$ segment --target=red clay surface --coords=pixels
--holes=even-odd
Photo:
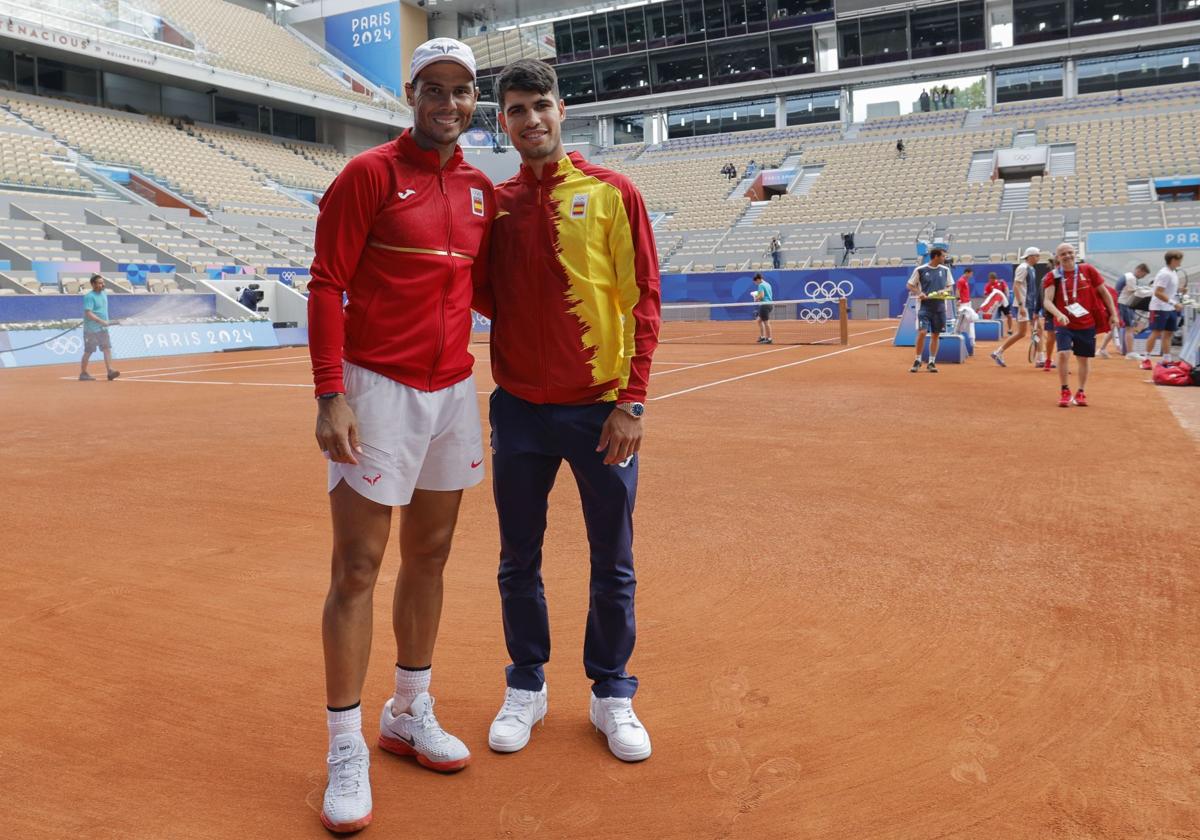
[[[467,492],[451,565],[433,679],[440,718],[475,754],[467,770],[448,777],[372,748],[375,819],[363,838],[838,838],[1089,838],[1200,838],[1200,582],[1194,512],[1200,508],[1197,447],[1132,362],[1098,360],[1088,409],[1056,409],[1056,378],[1019,364],[1003,371],[980,357],[936,375],[906,373],[911,351],[890,347],[893,324],[852,322],[852,347],[785,347],[731,346],[663,345],[654,371],[637,515],[639,645],[630,669],[643,681],[636,705],[654,740],[654,757],[639,766],[618,763],[589,724],[581,652],[587,593],[586,544],[573,481],[564,469],[553,498],[545,568],[555,643],[547,722],[521,754],[492,754],[486,731],[502,697],[504,653],[495,580],[498,545],[488,485]],[[319,617],[327,582],[330,529],[304,349],[124,362],[121,381],[77,383],[73,366],[0,371],[0,410],[6,431],[0,617],[0,771],[4,836],[44,838],[319,838],[325,743]],[[378,709],[391,691],[390,593],[399,560],[391,548],[377,593],[375,647],[364,699],[365,736],[373,744]],[[485,358],[477,366],[480,392],[491,387]]]

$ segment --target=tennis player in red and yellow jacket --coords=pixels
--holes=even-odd
[[[647,384],[661,320],[658,262],[651,226],[640,194],[627,178],[564,152],[560,128],[565,114],[553,69],[543,62],[524,58],[504,68],[497,81],[501,123],[523,158],[520,173],[497,187],[488,288],[476,298],[476,307],[493,318],[491,342],[493,375],[497,385],[490,404],[494,489],[501,539],[499,580],[505,636],[510,658],[504,704],[490,728],[489,745],[498,752],[516,752],[528,743],[532,726],[546,714],[547,692],[543,668],[551,653],[548,619],[540,568],[549,494],[563,460],[576,478],[589,538],[591,567],[590,600],[584,648],[585,671],[593,683],[589,716],[618,758],[634,762],[650,757],[650,738],[631,707],[638,680],[625,670],[635,643],[632,523]]]

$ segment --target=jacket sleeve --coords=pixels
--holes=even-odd
[[[617,402],[643,402],[646,396],[652,358],[657,346],[661,319],[661,302],[659,264],[652,227],[641,195],[630,182],[620,183],[621,200],[609,232],[609,247],[615,266],[621,312],[624,320],[623,339],[627,370],[618,389]]]
[[[309,346],[316,394],[344,390],[342,358],[345,333],[343,294],[348,291],[376,216],[389,190],[389,175],[386,162],[378,158],[361,155],[352,159],[333,181],[320,201],[314,244],[315,253],[308,290]]]

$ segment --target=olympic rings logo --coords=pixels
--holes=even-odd
[[[826,307],[819,309],[815,308],[803,309],[799,311],[798,316],[799,320],[815,323],[823,323],[833,318],[833,312],[831,308]]]
[[[295,276],[295,271],[283,271],[280,276],[283,280],[290,283],[294,280]]]
[[[831,300],[849,297],[853,292],[853,283],[848,280],[834,281],[828,280],[823,282],[811,281],[805,284],[804,291],[806,297],[819,300]]]
[[[73,355],[81,352],[83,346],[82,341],[78,336],[58,337],[47,344],[47,348],[58,355]]]

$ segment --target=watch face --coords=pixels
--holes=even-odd
[[[630,413],[635,417],[640,417],[644,414],[645,408],[643,403],[637,402],[631,404],[630,409]]]

